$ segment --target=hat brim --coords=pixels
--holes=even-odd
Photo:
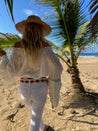
[[[49,25],[41,20],[33,19],[29,20],[24,20],[16,24],[15,25],[16,29],[22,34],[23,34],[25,27],[26,24],[29,23],[36,23],[42,25],[43,31],[43,35],[45,36],[49,35],[52,29]]]

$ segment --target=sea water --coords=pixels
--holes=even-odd
[[[83,58],[86,57],[84,58],[91,57],[98,57],[98,53],[81,53],[79,56],[79,58]]]
[[[79,56],[79,58],[83,58],[94,57],[98,57],[98,53],[81,53]],[[7,53],[7,55],[9,59],[12,52],[12,49],[9,53],[8,55]],[[69,57],[69,56],[68,55],[68,57]]]

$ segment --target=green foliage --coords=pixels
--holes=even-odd
[[[98,38],[98,0],[91,0],[89,4],[89,9],[90,13],[92,18],[89,24],[89,28],[91,35],[90,33],[90,37],[96,36],[96,33]],[[95,16],[92,17],[93,14]]]
[[[20,37],[17,35],[10,34],[6,33],[8,34],[0,33],[0,48],[7,48],[12,47],[12,46],[15,42],[20,40]]]
[[[70,54],[70,62],[71,60],[70,66],[76,66],[77,60],[79,56],[79,55],[84,48],[93,40],[88,36],[90,36],[89,29],[88,31],[88,26],[89,22],[86,21],[85,11],[84,10],[82,5],[84,4],[79,2],[81,1],[77,0],[34,0],[39,4],[40,4],[48,9],[53,9],[53,13],[49,13],[47,22],[50,26],[51,25],[53,31],[52,32],[50,36],[57,40],[57,41],[61,43],[61,47],[58,48],[56,45],[56,47],[52,45],[54,48],[55,49],[61,51],[62,49],[62,53],[61,54],[65,55],[65,56],[68,60],[68,54]]]
[[[54,10],[55,14],[51,14],[49,15],[50,19],[51,20],[47,21],[52,27],[53,28],[53,32],[52,37],[53,35],[55,39],[60,38],[60,42],[61,42],[63,42],[61,43],[66,45],[70,43],[71,44],[75,43],[74,42],[75,37],[80,26],[81,25],[87,21],[84,18],[84,16],[80,8],[80,4],[78,0],[37,0],[39,4],[45,5],[45,7],[50,8],[50,6],[52,6]],[[61,37],[62,37],[62,41],[61,41]]]

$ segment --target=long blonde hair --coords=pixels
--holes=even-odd
[[[34,23],[27,23],[25,27],[25,32],[24,30],[23,36],[21,42],[24,49],[26,53],[27,57],[28,58],[32,58],[32,57],[37,59],[41,52],[42,46],[44,40],[42,26],[38,24]]]

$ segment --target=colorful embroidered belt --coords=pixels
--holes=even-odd
[[[45,77],[41,77],[40,79],[36,79],[36,80],[32,78],[25,78],[21,77],[20,82],[25,83],[34,83],[43,82],[47,82],[49,80]]]

